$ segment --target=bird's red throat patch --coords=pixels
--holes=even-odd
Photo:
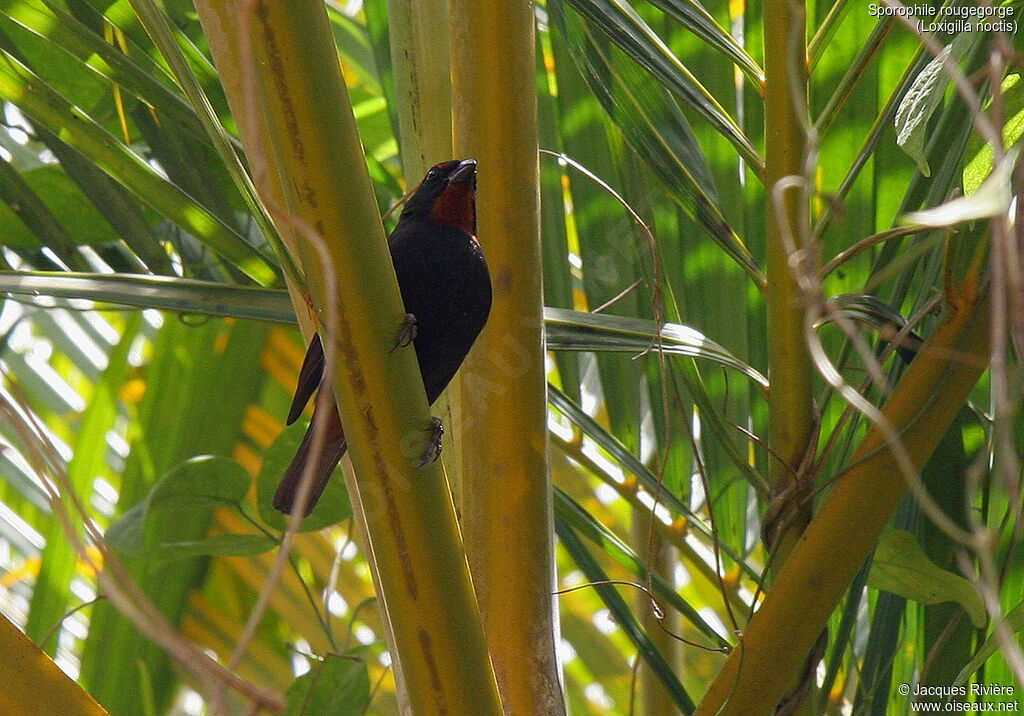
[[[475,199],[473,187],[466,183],[451,183],[436,200],[430,212],[430,218],[439,225],[457,228],[470,235],[475,237]]]

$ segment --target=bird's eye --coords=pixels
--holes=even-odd
[[[438,173],[436,168],[431,168],[428,172],[425,178],[427,180],[429,180],[437,176],[437,172]]]

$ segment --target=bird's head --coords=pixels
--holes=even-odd
[[[416,216],[427,217],[439,225],[460,229],[471,236],[476,236],[476,215],[475,204],[476,170],[477,163],[475,159],[447,160],[431,168],[406,204],[401,219],[412,218]]]

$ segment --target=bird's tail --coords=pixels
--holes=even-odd
[[[326,427],[323,448],[317,455],[313,454],[313,441],[317,428],[318,415],[325,411],[316,411],[296,454],[279,483],[273,499],[273,507],[282,513],[289,514],[293,511],[299,486],[309,461],[315,459],[312,469],[311,485],[303,516],[308,516],[319,500],[334,470],[347,448],[346,441],[335,405],[331,404],[327,406],[329,423]]]

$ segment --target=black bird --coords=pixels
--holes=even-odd
[[[416,317],[411,331],[427,399],[432,405],[452,379],[488,319],[492,295],[489,271],[476,236],[475,188],[476,184],[476,163],[474,159],[444,161],[431,169],[406,204],[397,225],[389,238],[389,246],[406,313]],[[311,456],[312,437],[318,420],[328,420],[325,444],[314,468],[313,484],[304,513],[308,515],[319,500],[332,473],[347,448],[341,420],[332,400],[326,416],[317,408],[294,459],[285,472],[274,495],[273,506],[284,514],[292,511],[300,479]],[[329,379],[324,373],[324,351],[319,335],[314,335],[305,357],[287,421],[289,426],[299,417],[318,388],[330,390]]]

